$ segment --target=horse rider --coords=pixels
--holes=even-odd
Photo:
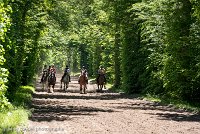
[[[70,70],[68,65],[66,65],[66,67],[64,71],[64,75],[62,77],[61,81],[62,81],[64,77],[68,74],[69,74],[69,82],[71,82],[70,74]]]
[[[96,80],[98,84],[98,80],[101,74],[102,75],[104,76],[104,81],[106,84],[106,79],[105,74],[106,76],[106,71],[104,67],[103,66],[100,66],[99,70],[98,68],[98,75]],[[104,84],[104,88],[107,88],[105,86]]]
[[[87,76],[88,73],[86,68],[84,67],[86,66],[82,66],[81,73],[78,80],[79,84],[80,82],[80,76],[83,75],[84,72],[86,75],[86,80],[88,85],[88,74]]]
[[[56,74],[56,69],[54,65],[52,65],[50,69],[50,73],[49,73],[50,75],[53,71],[54,74]],[[56,81],[56,77],[55,75],[55,79]]]
[[[47,73],[49,76],[50,72],[51,66],[49,66],[49,68],[47,69]]]
[[[42,82],[43,78],[45,73],[48,73],[47,66],[48,65],[44,65],[44,67],[42,73],[42,77],[40,83]]]
[[[54,65],[52,65],[50,69],[50,72],[54,72],[56,75],[56,69]]]

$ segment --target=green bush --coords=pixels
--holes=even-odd
[[[26,110],[22,108],[13,108],[11,109],[0,113],[0,133],[5,134],[17,134],[22,133],[20,129],[19,128],[23,126],[27,123],[28,119],[27,121],[30,112],[29,112]]]
[[[26,107],[27,106],[31,103],[32,95],[35,89],[33,88],[35,87],[27,86],[21,86],[17,91],[14,96],[14,105],[18,106],[22,106]]]
[[[27,123],[29,114],[30,114],[30,111],[26,110],[25,107],[26,107],[31,103],[32,95],[33,91],[34,93],[34,88],[30,86],[21,86],[17,91],[14,96],[14,98],[13,105],[10,104],[10,107],[5,109],[5,107],[3,111],[0,111],[0,133],[13,134],[17,134],[22,133],[20,129],[20,126],[24,126]],[[8,103],[8,101],[7,101],[4,103]],[[3,106],[2,104],[1,106]]]

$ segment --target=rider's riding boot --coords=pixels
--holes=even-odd
[[[69,75],[69,82],[71,82],[71,77]]]

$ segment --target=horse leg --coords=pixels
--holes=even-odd
[[[86,94],[86,83],[84,86],[84,94]]]
[[[99,92],[99,84],[97,82],[97,90],[95,91]]]
[[[80,93],[82,93],[82,85],[80,83]]]
[[[45,92],[47,90],[48,86],[47,80],[45,83]]]
[[[68,88],[68,84],[70,84],[66,82],[66,90]]]
[[[69,85],[68,81],[66,84],[66,88],[68,88],[68,83]]]
[[[48,85],[48,91],[46,92],[50,93],[50,88],[51,88],[49,84]]]
[[[42,89],[44,92],[44,83],[42,83]]]
[[[102,93],[103,85],[104,84],[101,84],[100,86],[100,90]]]
[[[45,81],[43,84],[43,91],[45,91],[47,86]]]
[[[52,86],[52,94],[54,91],[54,83]]]
[[[52,87],[53,86],[49,85],[49,93],[52,93]]]
[[[67,87],[67,83],[64,83],[65,90],[66,92]]]
[[[62,80],[61,83],[60,89],[62,89]]]
[[[49,87],[49,92],[51,93],[52,88],[50,84]]]

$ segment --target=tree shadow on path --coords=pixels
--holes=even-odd
[[[30,116],[30,120],[35,121],[50,121],[54,120],[59,121],[70,120],[77,117],[84,116],[92,116],[97,114],[97,112],[114,112],[113,110],[107,109],[103,109],[92,107],[80,106],[64,105],[61,103],[60,105],[58,101],[48,101],[47,103],[43,103],[45,102],[41,100],[33,100],[32,105],[33,110],[34,108],[31,118]]]
[[[103,93],[95,93],[92,91],[87,94],[79,94],[79,90],[77,84],[75,84],[69,88],[68,92],[62,92],[62,90],[59,90],[59,85],[53,94],[42,92],[37,92],[33,94],[33,96],[32,107],[34,110],[30,119],[33,121],[50,121],[54,120],[58,121],[71,120],[74,118],[78,118],[84,116],[93,116],[98,114],[98,112],[109,112],[109,113],[118,111],[133,110],[143,110],[145,114],[151,115],[156,117],[157,119],[162,120],[185,122],[200,122],[200,115],[190,112],[192,111],[187,111],[183,109],[178,109],[171,105],[165,105],[160,103],[143,100],[141,98],[139,95],[129,95],[121,93],[115,93],[111,92]],[[108,100],[106,103],[110,103],[107,108],[103,107],[102,108],[82,106],[68,105],[66,101],[70,101],[72,100],[80,101],[85,100],[95,100],[99,101],[104,100]],[[131,99],[128,101],[124,100],[126,99]],[[40,89],[39,84],[37,89]],[[113,102],[109,101],[109,100],[114,100]],[[123,98],[123,101],[119,100]]]
[[[139,97],[139,95],[129,95],[122,93],[99,93],[89,92],[88,94],[84,94],[84,95],[78,93],[79,94],[73,95],[64,92],[62,93],[56,93],[58,94],[50,93],[41,93],[33,94],[34,99],[35,98],[42,99],[83,99],[88,100],[92,99],[99,100],[111,100],[128,99],[138,99]],[[70,93],[75,93],[77,92],[69,92]]]
[[[156,102],[144,101],[138,101],[140,102],[130,103],[125,103],[120,105],[122,106],[116,106],[115,108],[119,109],[128,110],[142,110],[148,111],[150,112],[144,114],[149,114],[155,116],[160,120],[167,120],[171,121],[171,120],[175,121],[184,122],[182,121],[189,122],[200,122],[200,114],[196,113],[192,113],[192,111],[189,111],[184,109],[180,109],[175,107],[171,105],[167,105]]]

